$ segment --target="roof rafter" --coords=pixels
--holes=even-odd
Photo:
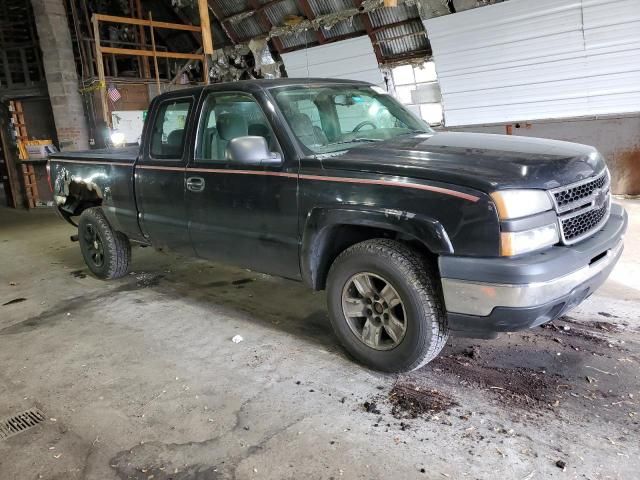
[[[312,8],[307,0],[297,0],[298,5],[304,14],[309,20],[313,20],[316,16]],[[325,43],[327,40],[322,32],[321,27],[315,30],[315,34],[318,41],[321,44]]]

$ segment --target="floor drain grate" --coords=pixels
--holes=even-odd
[[[20,433],[33,427],[45,420],[44,414],[38,408],[33,408],[7,418],[0,420],[0,441],[14,435]]]

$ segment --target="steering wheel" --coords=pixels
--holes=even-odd
[[[373,129],[377,129],[377,126],[371,121],[367,121],[364,121],[355,126],[353,130],[352,129],[352,133],[356,133],[360,131],[364,126],[369,125],[373,127]]]

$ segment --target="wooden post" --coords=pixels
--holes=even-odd
[[[4,158],[5,166],[8,180],[10,199],[10,206],[17,208],[21,205],[20,184],[17,175],[16,160],[13,154],[14,150],[11,144],[12,141],[9,132],[10,125],[9,121],[10,115],[4,104],[0,103],[0,139],[2,154]]]
[[[204,82],[209,85],[208,62],[208,56],[213,54],[213,44],[210,25],[208,1],[206,0],[198,0],[200,20],[201,32],[204,56],[203,61],[203,68]]]
[[[156,82],[158,93],[159,96],[162,92],[161,91],[158,62],[157,57],[155,40],[154,31],[153,20],[151,11],[149,11],[150,31],[152,47],[154,63]]]
[[[139,33],[139,40],[141,44],[141,49],[147,49],[146,45],[147,41],[144,26],[140,25],[138,35]],[[150,78],[150,69],[149,62],[147,57],[142,57],[143,74],[144,78]],[[136,17],[142,19],[142,11],[141,0],[135,0],[135,5]]]
[[[109,110],[106,93],[106,87],[102,49],[100,39],[99,24],[98,19],[95,14],[92,17],[95,45],[96,53],[95,57],[99,83],[100,81],[99,88],[101,102],[103,113],[103,119],[107,126],[110,126],[109,115]]]
[[[205,55],[213,55],[213,45],[211,33],[208,4],[207,0],[198,0],[199,11],[202,34],[203,51]]]

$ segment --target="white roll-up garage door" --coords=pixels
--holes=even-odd
[[[640,0],[511,0],[506,2],[427,20],[425,26],[432,46],[443,99],[446,125],[453,126],[640,112]]]
[[[385,87],[383,76],[379,68],[369,36],[363,36],[284,54],[282,56],[287,75],[291,78],[334,78],[364,81]]]

